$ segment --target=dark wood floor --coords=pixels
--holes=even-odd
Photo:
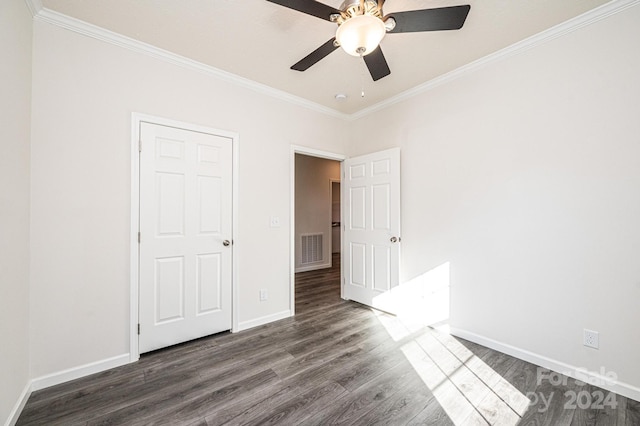
[[[236,334],[225,333],[144,355],[138,362],[33,393],[18,421],[18,425],[207,425],[274,424],[287,425],[372,424],[395,425],[640,425],[640,403],[618,396],[604,400],[601,409],[571,407],[571,396],[584,391],[580,405],[599,400],[598,389],[566,378],[566,383],[558,384],[558,376],[539,381],[537,366],[429,328],[408,325],[395,318],[339,298],[339,268],[337,264],[332,269],[302,273],[296,277],[296,316]]]

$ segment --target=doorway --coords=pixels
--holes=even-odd
[[[401,242],[400,221],[400,149],[394,148],[349,158],[344,156],[306,148],[293,146],[291,152],[291,195],[290,294],[290,314],[295,315],[296,229],[296,186],[296,154],[340,161],[341,193],[342,212],[341,217],[341,246],[340,295],[343,299],[352,300],[383,311],[394,313],[401,304],[400,283],[400,246]]]
[[[293,146],[291,153],[291,246],[290,306],[291,314],[295,315],[295,285],[296,273],[312,271],[321,271],[328,270],[335,262],[333,240],[333,235],[341,232],[338,224],[340,216],[339,200],[341,195],[339,191],[335,193],[336,188],[335,184],[340,182],[342,161],[346,158],[341,155],[300,147]],[[334,214],[334,197],[338,197],[338,204],[337,221]]]
[[[295,249],[296,255],[295,272],[303,272],[331,267],[333,250],[334,218],[333,184],[340,180],[340,162],[296,153],[295,158]]]

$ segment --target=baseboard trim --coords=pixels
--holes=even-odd
[[[130,353],[117,356],[72,368],[33,379],[31,383],[31,392],[35,391],[83,377],[127,364],[131,362]]]
[[[32,392],[32,383],[28,382],[25,386],[9,416],[4,426],[14,426],[17,422],[18,419]]]
[[[450,327],[450,334],[512,356],[558,373],[562,374],[585,381],[585,377],[590,382],[597,383],[600,388],[640,402],[640,388],[618,380],[613,381],[609,378],[595,372],[587,371],[583,368],[572,365],[529,351],[459,328]]]
[[[317,264],[316,265],[300,267],[295,269],[295,273],[312,271],[315,270],[330,268],[332,266],[330,262],[329,263]]]
[[[264,316],[250,320],[246,321],[240,322],[236,331],[241,331],[266,324],[272,322],[280,320],[292,316],[290,309],[273,314]]]

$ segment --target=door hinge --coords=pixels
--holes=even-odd
[[[139,152],[143,151],[142,150],[142,141],[140,137],[139,142]]]
[[[137,327],[137,334],[140,335],[140,325],[138,322]]]
[[[138,232],[138,242],[140,245],[141,241],[141,232]]]

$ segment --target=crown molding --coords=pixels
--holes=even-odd
[[[621,12],[640,3],[640,0],[614,0],[558,25],[470,63],[428,81],[380,102],[351,114],[346,114],[303,98],[190,59],[140,41],[116,33],[43,7],[41,0],[25,0],[35,19],[90,37],[188,69],[197,71],[253,91],[336,118],[348,121],[354,121],[421,94],[471,73],[487,65],[516,55]]]
[[[43,5],[41,0],[25,0],[25,2],[31,13],[34,17],[43,9]]]
[[[349,115],[340,112],[308,100],[237,75],[202,63],[154,46],[77,19],[43,7],[33,16],[36,20],[47,23],[111,44],[167,62],[187,69],[199,72],[253,91],[339,119],[348,120]],[[41,0],[25,0],[28,2],[38,2]]]
[[[621,12],[640,3],[640,0],[614,0],[592,10],[500,50],[412,88],[388,99],[349,115],[349,120],[354,121],[413,97],[455,80],[473,72],[487,65],[519,54],[584,27]]]

